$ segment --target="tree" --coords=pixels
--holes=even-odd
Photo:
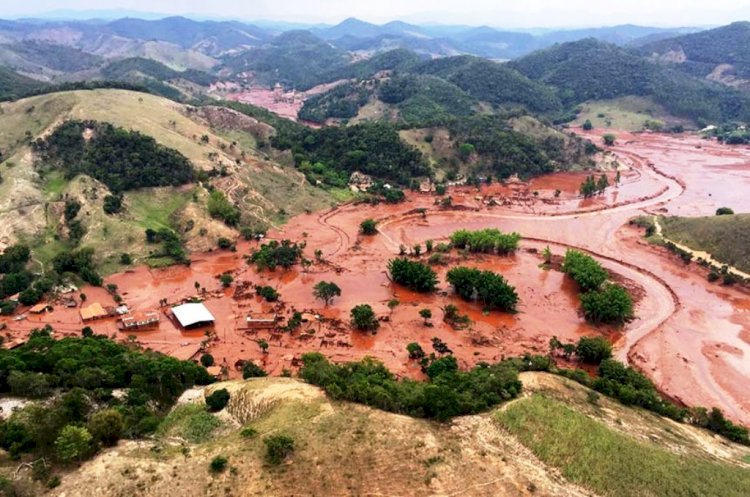
[[[480,301],[488,310],[498,310],[515,313],[518,297],[514,287],[507,283],[502,276],[490,271],[482,271],[476,268],[456,267],[448,271],[446,278],[453,287],[457,294],[463,299],[469,301]]]
[[[617,284],[608,283],[601,290],[595,291],[590,291],[580,295],[581,303],[586,319],[595,323],[601,323],[622,324],[629,319],[633,317],[633,303],[631,297],[625,288]]]
[[[122,211],[122,195],[106,195],[103,200],[103,209],[106,214],[114,214],[118,213]]]
[[[608,275],[607,271],[592,257],[577,250],[569,249],[566,252],[562,267],[562,271],[571,276],[583,292],[588,292],[594,290],[598,290],[607,279]]]
[[[258,338],[257,343],[263,354],[267,354],[269,346],[268,342],[264,339],[259,339]]]
[[[616,135],[612,134],[604,134],[602,138],[605,145],[610,146],[614,146],[616,142]]]
[[[575,348],[575,353],[582,362],[597,365],[606,359],[609,359],[612,355],[612,348],[610,343],[603,337],[581,337],[578,342]]]
[[[213,366],[215,362],[214,357],[210,354],[206,353],[201,356],[200,361],[200,362],[203,366],[207,368]]]
[[[228,273],[225,273],[220,276],[220,281],[223,287],[228,287],[232,284],[233,280],[233,279],[232,275]]]
[[[228,403],[230,399],[230,394],[226,388],[222,388],[213,392],[205,398],[206,406],[210,412],[217,412],[222,410]]]
[[[583,130],[588,131],[592,130],[593,129],[593,125],[591,121],[588,119],[583,123],[582,128]]]
[[[421,316],[424,320],[424,322],[425,326],[429,325],[429,321],[432,317],[432,312],[430,309],[424,308],[419,311],[420,318]]]
[[[126,253],[122,253],[120,257],[120,263],[123,265],[128,265],[132,264],[132,258],[130,254]]]
[[[437,274],[428,266],[419,262],[413,261],[403,258],[398,258],[389,261],[388,266],[389,273],[392,280],[397,283],[405,286],[414,291],[425,293],[433,291],[437,284]]]
[[[392,299],[388,301],[387,305],[391,314],[392,314],[396,307],[400,306],[400,301],[396,299]]]
[[[459,146],[459,155],[463,161],[467,161],[476,151],[476,147],[470,143],[464,143]]]
[[[597,183],[597,190],[600,192],[604,192],[609,185],[609,182],[607,177],[606,174],[602,174],[599,179]]]
[[[209,468],[212,473],[220,473],[224,471],[227,467],[228,461],[227,457],[220,455],[213,457],[210,463]]]
[[[426,355],[422,347],[417,343],[412,342],[407,345],[407,349],[409,356],[410,360],[420,360],[426,356]]]
[[[94,336],[94,332],[92,328],[88,326],[85,326],[82,330],[82,336],[85,338],[89,338]]]
[[[350,312],[353,326],[357,329],[362,331],[369,330],[375,330],[379,327],[379,323],[375,314],[372,308],[369,304],[362,304],[354,307]]]
[[[717,209],[716,214],[717,216],[728,215],[733,215],[734,211],[730,208],[726,207],[721,207]]]
[[[360,230],[363,235],[375,235],[377,232],[377,222],[370,218],[369,218],[361,222],[360,226]]]
[[[61,431],[54,443],[56,456],[62,462],[67,463],[79,460],[87,455],[91,448],[92,436],[86,428],[71,425],[67,425]]]
[[[125,424],[124,416],[116,409],[103,409],[93,414],[89,420],[87,427],[92,436],[94,441],[103,445],[108,446],[115,445],[122,435]]]
[[[243,379],[253,378],[258,377],[264,377],[268,375],[261,367],[257,366],[254,362],[250,361],[246,361],[243,367]]]
[[[294,452],[294,440],[288,436],[279,434],[270,436],[264,439],[264,443],[266,446],[266,461],[272,465],[278,465]]]
[[[323,300],[327,307],[333,299],[341,295],[341,289],[335,283],[331,282],[324,281],[320,281],[314,286],[313,290],[313,294],[316,299]]]

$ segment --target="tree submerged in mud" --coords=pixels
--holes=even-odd
[[[433,292],[437,285],[437,275],[429,266],[415,261],[411,261],[405,258],[392,259],[388,264],[388,268],[391,279],[395,282],[405,286],[411,290],[422,293]]]
[[[514,312],[519,299],[516,290],[502,276],[490,271],[483,271],[475,268],[457,267],[447,272],[447,280],[462,299],[469,301],[478,301],[488,310],[499,310],[507,312]]]
[[[314,286],[313,290],[313,294],[316,299],[323,300],[327,307],[335,297],[341,296],[341,289],[335,283],[326,281],[320,281]]]
[[[298,263],[303,253],[303,248],[298,244],[286,239],[279,242],[275,240],[263,245],[251,254],[249,261],[255,264],[259,271],[266,269],[273,271],[278,265],[284,269],[288,269]]]

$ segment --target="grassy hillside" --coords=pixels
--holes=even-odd
[[[292,379],[268,378],[212,385],[205,392],[227,387],[231,396],[225,412],[209,416],[201,409],[202,395],[197,395],[197,405],[179,405],[161,425],[153,442],[123,442],[63,476],[62,483],[51,495],[70,495],[80,488],[95,488],[101,497],[147,493],[155,497],[173,495],[175,487],[187,495],[400,495],[419,496],[438,495],[507,496],[532,495],[564,497],[591,495],[592,490],[603,496],[688,495],[684,488],[700,489],[702,496],[729,496],[746,494],[750,471],[744,462],[748,449],[715,440],[701,431],[601,399],[592,402],[588,390],[570,381],[544,374],[524,373],[521,378],[530,395],[488,414],[460,417],[442,424],[379,411],[346,402],[330,401],[319,389]],[[525,425],[515,428],[520,417],[534,429],[532,436],[560,448],[581,474],[590,468],[591,479],[582,479],[564,469],[553,469],[559,461],[539,452]],[[266,462],[265,439],[272,435],[286,435],[294,441],[294,452],[279,466]],[[227,468],[221,472],[210,472],[209,464],[217,455],[227,458]],[[633,491],[623,493],[619,483],[630,477]],[[17,464],[8,464],[1,471],[13,471]],[[645,468],[650,461],[660,465]]]
[[[586,121],[590,121],[595,128],[610,128],[618,130],[640,131],[644,129],[649,121],[660,123],[666,129],[679,125],[685,127],[694,126],[691,120],[675,118],[662,106],[656,103],[649,97],[626,96],[613,99],[587,102],[579,106],[580,111],[577,117],[571,124],[577,126],[583,125]]]
[[[158,229],[166,225],[181,232],[188,249],[203,250],[215,246],[218,236],[237,236],[219,221],[210,218],[205,207],[207,195],[204,189],[190,186],[129,191],[124,194],[125,212],[107,216],[103,211],[103,198],[109,192],[105,186],[83,176],[68,182],[59,174],[47,174],[41,180],[34,166],[34,159],[28,146],[29,137],[41,136],[68,119],[92,120],[109,123],[153,137],[158,143],[182,153],[199,172],[225,169],[226,174],[211,180],[215,187],[224,191],[243,213],[243,224],[268,225],[283,222],[280,209],[290,215],[327,206],[331,201],[327,194],[308,185],[297,171],[271,162],[253,148],[239,143],[254,144],[255,140],[248,130],[238,129],[231,140],[225,138],[225,132],[180,104],[152,95],[121,90],[96,90],[49,94],[3,104],[3,117],[0,121],[0,150],[6,151],[0,171],[4,180],[0,186],[0,240],[6,244],[24,238],[37,247],[42,260],[48,260],[60,246],[58,221],[62,199],[67,195],[80,201],[87,233],[81,244],[97,248],[98,260],[108,270],[116,270],[120,252],[130,251],[136,259],[149,253],[142,236],[145,228]],[[247,133],[247,140],[236,140]]]
[[[659,219],[664,231],[664,236],[687,246],[693,249],[710,253],[716,260],[734,266],[743,271],[750,273],[750,214],[738,214],[697,218],[667,217]]]
[[[24,76],[4,67],[0,67],[0,100],[14,98],[27,92],[33,90],[43,87],[45,83]]]

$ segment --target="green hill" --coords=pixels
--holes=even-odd
[[[570,106],[593,100],[602,100],[628,96],[651,97],[673,115],[694,120],[702,119],[716,122],[735,119],[750,120],[750,99],[737,91],[720,84],[709,82],[652,62],[634,52],[592,39],[561,44],[539,51],[508,64],[532,79],[557,88],[558,94],[565,105]]]
[[[225,387],[231,395],[226,409],[217,415],[205,413],[202,395],[190,404],[178,406],[161,424],[152,439],[139,442],[123,441],[77,468],[71,467],[51,496],[71,495],[81,488],[97,488],[97,495],[104,497],[143,493],[159,497],[173,495],[175,487],[185,494],[279,495],[462,495],[502,497],[525,495],[582,497],[589,495],[636,497],[647,495],[688,495],[697,490],[704,497],[745,496],[750,489],[747,448],[713,438],[706,432],[621,405],[570,381],[538,372],[521,374],[526,396],[484,414],[459,417],[440,423],[393,414],[347,402],[330,400],[318,389],[294,379],[268,378],[220,383],[207,387],[204,395]],[[277,465],[268,461],[265,439],[281,434],[293,442],[293,450]],[[209,465],[218,455],[227,459],[225,471],[210,471]],[[6,464],[1,470],[8,475],[18,464]]]
[[[745,79],[750,78],[750,22],[738,22],[725,26],[700,32],[657,41],[646,45],[640,48],[640,52],[670,64],[682,71],[701,77],[707,77],[721,65],[729,65],[724,72],[724,76],[735,76]]]
[[[750,272],[750,214],[738,214],[696,218],[668,217],[660,219],[666,237],[696,250],[709,253],[717,260],[736,267],[745,272]]]
[[[45,87],[45,83],[35,80],[19,74],[5,67],[0,67],[0,100],[12,99],[31,91]]]

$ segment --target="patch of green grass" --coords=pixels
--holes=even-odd
[[[152,189],[129,192],[126,195],[126,199],[129,213],[137,220],[137,224],[144,228],[158,229],[161,228],[171,228],[170,218],[177,210],[182,208],[189,202],[192,197],[192,192],[156,192]]]
[[[351,190],[347,188],[331,188],[327,190],[327,191],[332,198],[337,202],[347,202],[352,200],[356,198],[357,194]]]
[[[60,198],[64,189],[65,189],[69,182],[60,171],[51,171],[46,173],[44,178],[45,182],[43,188],[44,196],[49,200],[56,200]]]
[[[210,439],[213,433],[221,424],[218,418],[207,412],[204,406],[197,404],[187,404],[176,407],[161,423],[157,431],[160,436],[179,436],[193,443],[201,443]]]
[[[642,97],[623,97],[617,99],[589,102],[582,105],[582,110],[578,117],[573,124],[581,126],[586,120],[590,120],[595,128],[608,128],[629,131],[637,131],[642,130],[646,120],[671,120],[663,108],[647,99]]]
[[[663,235],[669,239],[687,246],[694,250],[709,252],[717,261],[734,266],[743,271],[750,272],[750,214],[738,214],[695,218],[673,217],[660,217],[660,223],[663,229]]]
[[[649,496],[696,496],[737,497],[750,495],[750,470],[711,460],[672,453],[653,443],[639,441],[609,428],[605,425],[573,409],[564,403],[538,394],[515,402],[496,414],[497,421],[537,455],[542,461],[559,469],[564,477],[573,482],[587,487],[603,496],[624,497]]]

